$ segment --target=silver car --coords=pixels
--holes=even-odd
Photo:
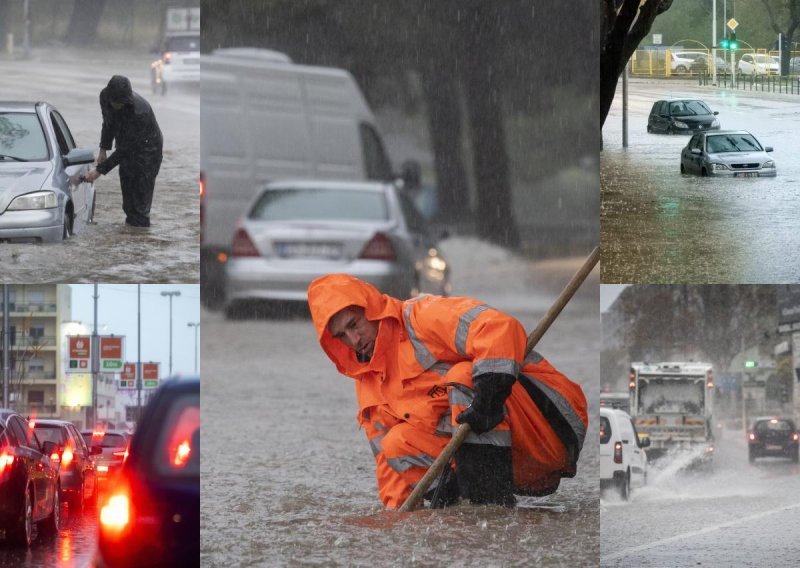
[[[257,194],[240,220],[232,245],[232,253],[226,267],[226,316],[231,317],[245,315],[244,309],[254,300],[307,301],[307,286],[314,279],[328,273],[348,273],[371,283],[383,292],[398,298],[408,298],[423,292],[444,295],[450,292],[449,267],[436,248],[436,240],[427,227],[424,219],[408,196],[392,184],[375,182],[287,181],[269,184]]]
[[[67,238],[82,225],[91,221],[95,205],[95,189],[93,184],[83,181],[83,176],[95,161],[92,149],[77,148],[67,124],[55,108],[46,103],[0,103],[0,240],[58,241]]]
[[[776,175],[776,164],[767,153],[773,151],[772,147],[763,147],[753,135],[745,131],[715,131],[695,134],[681,153],[680,173],[693,173],[706,176],[755,177],[772,177]]]

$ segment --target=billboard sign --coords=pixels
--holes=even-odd
[[[68,358],[66,368],[66,372],[71,373],[86,373],[91,371],[91,336],[67,336],[68,344]]]
[[[143,384],[144,388],[158,388],[159,367],[159,363],[154,363],[142,363]]]
[[[124,389],[132,389],[136,388],[136,363],[125,362],[120,373],[119,388]]]
[[[778,285],[777,290],[778,322],[778,333],[790,333],[796,331],[800,331],[800,286],[796,285]]]
[[[123,363],[123,354],[124,336],[99,336],[100,365],[100,370],[106,371],[110,370],[112,371],[122,369]]]

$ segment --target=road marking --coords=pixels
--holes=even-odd
[[[623,550],[607,555],[601,555],[601,562],[620,558],[634,553],[643,551],[661,546],[665,544],[714,532],[724,528],[728,528],[739,524],[758,519],[777,513],[784,512],[800,508],[800,503],[791,504],[786,506],[756,514],[729,522],[721,524],[715,527],[708,527],[695,531],[681,534],[647,544],[642,545]]]

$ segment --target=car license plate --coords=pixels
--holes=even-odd
[[[783,448],[782,446],[778,445],[767,445],[766,448],[766,450],[782,450]]]
[[[284,258],[313,258],[336,259],[340,258],[342,254],[342,245],[339,243],[330,243],[320,242],[316,243],[300,242],[279,242],[275,244],[278,255]]]
[[[735,172],[734,175],[736,177],[759,177],[759,176],[758,172]]]

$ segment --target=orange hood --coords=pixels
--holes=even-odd
[[[308,302],[318,339],[323,349],[341,373],[356,379],[364,373],[381,368],[387,347],[398,333],[402,333],[402,301],[381,293],[373,285],[346,274],[332,274],[315,279],[310,285],[308,291]],[[344,308],[355,305],[364,308],[366,318],[371,321],[379,321],[379,328],[372,359],[367,363],[362,363],[357,360],[355,352],[330,334],[327,324],[334,315]]]

